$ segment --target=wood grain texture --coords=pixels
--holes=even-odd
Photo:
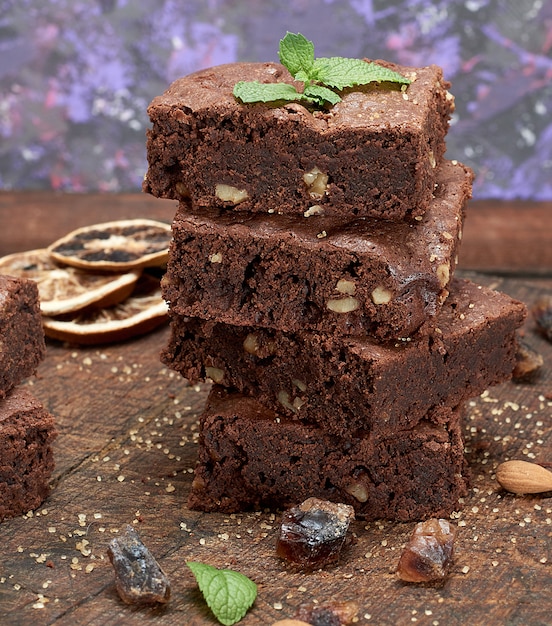
[[[493,476],[498,463],[511,458],[552,462],[552,344],[536,333],[533,320],[529,317],[524,329],[525,339],[544,356],[545,367],[534,384],[502,384],[466,405],[465,430],[468,462],[472,473],[472,490],[453,521],[457,525],[456,556],[449,579],[440,587],[408,585],[396,579],[395,568],[413,525],[384,522],[352,524],[357,540],[335,567],[307,575],[289,568],[274,554],[279,512],[263,511],[231,515],[199,513],[186,507],[197,450],[197,421],[208,393],[208,385],[193,386],[160,364],[158,355],[169,335],[166,327],[130,342],[82,349],[49,340],[46,359],[26,385],[57,419],[60,434],[55,444],[56,467],[51,496],[35,513],[0,523],[0,614],[9,626],[25,626],[35,623],[60,626],[135,625],[147,623],[153,626],[195,626],[217,624],[203,602],[185,560],[196,560],[241,571],[259,584],[258,600],[240,624],[264,626],[293,615],[300,603],[353,600],[359,604],[358,624],[489,625],[550,624],[550,587],[552,580],[552,495],[514,496],[501,491]],[[172,599],[165,608],[139,609],[123,605],[115,591],[113,570],[105,553],[109,541],[127,523],[133,524],[172,582]],[[552,278],[503,277],[463,271],[463,275],[513,295],[531,306],[542,294],[552,294]],[[76,221],[66,216],[33,231],[34,242],[47,239]],[[3,249],[12,245],[3,221],[0,240]],[[87,220],[102,221],[105,213],[87,212]],[[27,241],[22,236],[18,244],[25,250]]]

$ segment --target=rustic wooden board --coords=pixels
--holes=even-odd
[[[552,462],[552,345],[535,333],[532,320],[527,321],[524,338],[545,356],[545,368],[535,384],[503,384],[469,403],[465,422],[467,455],[473,476],[473,488],[453,521],[458,527],[455,562],[449,579],[441,586],[414,586],[401,583],[394,574],[400,553],[412,529],[413,524],[355,522],[353,528],[357,540],[334,569],[306,574],[291,570],[275,554],[278,512],[265,511],[231,515],[191,512],[186,506],[197,449],[197,423],[209,386],[191,386],[160,363],[157,355],[169,337],[166,326],[142,338],[115,345],[79,349],[51,341],[37,376],[26,383],[56,418],[60,435],[55,443],[56,466],[51,496],[37,512],[0,523],[0,614],[6,624],[104,625],[149,623],[156,626],[208,625],[217,623],[205,606],[184,561],[193,560],[236,569],[251,577],[260,586],[257,602],[242,622],[245,626],[266,625],[293,615],[300,603],[353,600],[358,603],[358,623],[383,625],[550,624],[552,569],[552,495],[518,497],[499,490],[493,473],[498,463],[510,458]],[[106,556],[108,541],[127,524],[134,524],[172,581],[172,599],[165,609],[138,609],[124,605],[115,593],[113,570]],[[502,290],[532,305],[541,294],[552,294],[552,277],[536,279],[469,274],[475,280]],[[59,219],[50,219],[50,226],[35,231],[35,241],[42,245],[61,228]],[[6,246],[4,222],[0,242]]]
[[[259,597],[243,625],[267,624],[294,613],[299,603],[334,599],[358,601],[359,623],[374,624],[487,624],[550,624],[550,584],[552,580],[552,498],[539,496],[517,497],[501,492],[492,475],[498,462],[511,458],[552,460],[552,345],[534,333],[531,322],[527,323],[526,338],[546,357],[546,370],[534,385],[503,384],[469,404],[466,422],[467,455],[473,474],[473,488],[455,522],[458,526],[455,563],[449,580],[439,588],[401,584],[393,573],[412,524],[354,522],[357,541],[336,568],[307,575],[291,571],[275,555],[274,546],[279,518],[269,511],[237,515],[203,514],[185,508],[196,451],[197,419],[206,397],[207,385],[193,387],[158,363],[158,354],[167,339],[167,328],[123,344],[91,348],[76,348],[49,341],[47,358],[29,384],[34,393],[57,418],[60,434],[55,446],[57,464],[51,497],[36,513],[1,523],[0,607],[9,624],[120,624],[148,623],[170,625],[216,623],[204,606],[185,561],[197,560],[242,571],[259,584]],[[122,604],[113,587],[113,571],[105,554],[108,541],[127,523],[134,524],[173,582],[173,597],[165,609],[134,609]],[[552,291],[526,281],[477,276],[478,281],[491,284],[531,304],[540,293]]]

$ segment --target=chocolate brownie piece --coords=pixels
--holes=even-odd
[[[237,63],[223,65],[200,71],[175,81],[164,94],[155,98],[147,109],[153,126],[147,137],[148,170],[142,188],[155,196],[181,200],[190,198],[193,205],[209,207],[221,206],[238,210],[302,215],[313,205],[323,206],[326,214],[361,215],[397,220],[423,214],[431,202],[436,168],[445,153],[445,137],[454,102],[440,68],[436,66],[417,68],[386,64],[413,81],[405,91],[388,83],[375,83],[343,92],[342,101],[328,110],[314,112],[299,103],[242,104],[231,93],[237,81],[294,82],[284,66],[272,63]]]
[[[0,399],[25,378],[35,373],[38,366],[45,356],[45,344],[40,311],[38,289],[35,282],[27,279],[13,277],[5,275],[0,275]]]
[[[382,340],[431,331],[436,314],[448,292],[447,288],[454,271],[465,206],[471,192],[472,173],[460,164],[446,161],[439,169],[434,199],[425,215],[410,225],[360,217],[347,222],[334,217],[302,217],[203,210],[191,211],[188,204],[181,204],[173,224],[173,239],[167,273],[163,281],[163,293],[174,314],[195,316],[242,326],[255,325],[289,331],[308,329],[331,334],[370,335]]]
[[[437,318],[438,326],[434,336],[384,345],[368,339],[337,337],[307,331],[292,333],[203,321],[197,318],[173,317],[170,342],[161,356],[164,363],[192,381],[209,377],[224,386],[236,388],[274,410],[307,421],[317,423],[326,431],[342,436],[365,429],[380,435],[391,435],[398,430],[412,428],[434,407],[444,404],[454,406],[509,378],[515,365],[516,346],[515,331],[523,323],[525,306],[505,295],[464,280],[454,279],[450,294]]]
[[[53,418],[27,389],[19,387],[14,389],[4,398],[0,400],[0,520],[23,514],[38,507],[49,494],[49,480],[54,467],[54,460],[51,445],[56,436],[56,432]]]
[[[381,518],[403,521],[410,521],[434,516],[445,517],[458,507],[458,499],[466,494],[467,481],[465,476],[460,411],[442,407],[444,426],[422,419],[414,428],[383,438],[365,434],[338,438],[315,426],[287,418],[261,406],[253,399],[215,385],[200,423],[199,459],[188,503],[191,509],[231,512],[266,507],[285,507],[298,504],[310,496],[352,505],[357,516],[370,520]]]

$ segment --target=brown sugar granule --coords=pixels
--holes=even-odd
[[[123,534],[111,541],[107,550],[109,558],[115,570],[115,582],[118,594],[126,604],[149,604],[166,603],[170,598],[170,582],[148,549],[142,542],[136,530],[131,526],[127,525]]]
[[[550,341],[552,341],[552,296],[548,295],[540,298],[531,309],[532,314],[538,330],[544,337]]]
[[[533,382],[538,376],[544,363],[543,356],[525,341],[519,341],[516,356],[516,363],[512,375],[513,382],[520,383]]]
[[[451,525],[447,520],[433,518],[417,524],[400,558],[397,573],[398,577],[405,582],[414,582],[414,583],[439,581],[445,578],[452,560],[455,533]]]
[[[313,626],[346,626],[352,623],[357,616],[359,608],[355,602],[351,601],[343,602],[334,601],[321,604],[304,604],[300,605],[294,617]]]
[[[316,498],[308,498],[300,506],[291,508],[283,513],[280,534],[277,541],[277,554],[281,557],[306,569],[322,567],[336,561],[347,542],[347,533],[350,522],[354,517],[354,508],[344,504],[337,504]]]

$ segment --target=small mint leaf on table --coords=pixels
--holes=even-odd
[[[293,76],[299,80],[306,80],[303,78],[299,78],[297,74],[309,76],[314,60],[314,47],[313,43],[300,34],[294,34],[288,32],[280,42],[279,47],[279,57],[281,64],[285,66]]]
[[[189,561],[185,563],[194,575],[207,604],[219,622],[225,626],[231,626],[241,620],[255,601],[257,594],[257,587],[255,583],[241,573],[226,569],[218,569],[210,565],[197,562]]]
[[[296,90],[294,86],[286,83],[260,83],[257,81],[240,81],[234,86],[233,95],[244,103],[265,102],[272,102],[281,100],[288,101],[298,100],[302,99],[302,95]]]
[[[394,71],[374,63],[364,61],[359,59],[355,59],[339,57],[322,58],[315,59],[312,69],[312,79],[329,86],[340,90],[349,87],[367,84],[371,82],[393,82],[401,84],[409,84],[411,81]]]

